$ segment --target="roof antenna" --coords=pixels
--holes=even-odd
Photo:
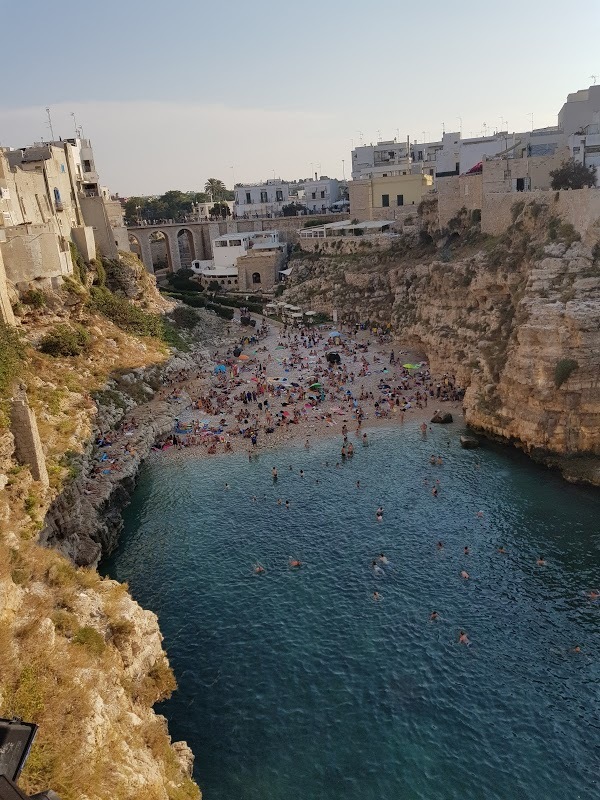
[[[48,125],[50,129],[51,137],[51,141],[54,141],[54,134],[51,116],[50,108],[46,106],[46,111],[48,119]]]

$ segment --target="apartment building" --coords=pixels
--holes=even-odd
[[[234,213],[236,218],[253,218],[274,216],[280,214],[284,206],[290,203],[288,182],[273,179],[262,183],[235,185],[235,200]]]

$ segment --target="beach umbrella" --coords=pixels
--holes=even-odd
[[[310,388],[321,388],[322,384],[317,382],[310,385]]]
[[[240,354],[242,355],[238,356],[239,360],[243,361],[248,360],[249,360],[249,356],[244,354]]]
[[[403,364],[402,366],[407,369],[418,369],[420,365],[418,365],[407,363],[408,364]]]
[[[329,334],[329,338],[341,337],[341,333],[337,331],[331,331]]]

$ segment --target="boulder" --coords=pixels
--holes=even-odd
[[[460,443],[462,448],[467,449],[475,449],[479,447],[480,443],[478,439],[474,437],[470,436],[464,436],[464,435],[460,437]]]
[[[431,419],[431,423],[447,424],[453,422],[453,418],[451,413],[448,412],[444,413],[437,411]]]

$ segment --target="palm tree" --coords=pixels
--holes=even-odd
[[[226,189],[224,182],[221,180],[213,178],[209,178],[206,182],[204,188],[205,192],[209,194],[213,203],[223,199]]]

